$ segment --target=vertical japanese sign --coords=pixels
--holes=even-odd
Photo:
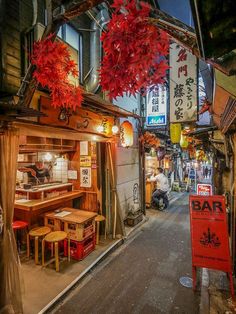
[[[167,103],[167,90],[165,85],[163,84],[159,84],[155,86],[154,87],[154,88],[147,93],[147,126],[151,126],[166,125],[166,121]]]
[[[81,167],[80,170],[80,187],[89,187],[87,188],[91,187],[91,168],[83,167]]]
[[[193,277],[195,287],[196,280],[196,267],[204,267],[224,271],[229,273],[231,286],[231,292],[233,295],[232,276],[232,270],[229,245],[229,237],[227,227],[227,222],[225,202],[225,197],[217,195],[211,196],[202,196],[190,195],[190,219],[191,233],[192,255]]]
[[[197,58],[190,52],[186,49],[176,43],[172,43],[170,51],[170,117],[170,122],[174,123],[179,122],[197,121],[197,109],[198,105],[197,88],[198,84],[197,75]]]

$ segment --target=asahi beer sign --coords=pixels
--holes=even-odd
[[[197,58],[189,51],[185,48],[181,46],[176,43],[172,43],[170,51],[170,114],[170,122],[174,123],[176,122],[180,122],[197,121],[197,102],[198,104],[197,89],[198,84],[197,81]]]
[[[158,84],[147,93],[147,126],[153,126],[166,125],[166,121],[167,103],[167,93],[166,86],[164,85]]]

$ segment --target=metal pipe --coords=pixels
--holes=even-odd
[[[33,10],[33,17],[32,26],[33,26],[37,23],[38,9],[38,4],[37,0],[32,0]]]
[[[92,33],[91,31],[90,38],[90,70],[91,68],[90,76],[88,81],[85,85],[86,90],[93,93],[96,93],[99,87],[99,71],[101,59],[102,54],[101,43],[100,39],[103,27],[109,22],[109,17],[108,13],[106,9],[103,9],[98,13],[96,17],[92,16],[93,20],[91,27]]]

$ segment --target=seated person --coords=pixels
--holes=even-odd
[[[22,172],[27,172],[28,176],[28,182],[34,184],[32,185],[39,184],[43,184],[45,181],[45,177],[49,183],[50,179],[50,175],[49,171],[45,166],[44,168],[44,164],[42,161],[38,161],[34,164],[26,167],[19,168],[18,170]]]
[[[156,182],[156,190],[154,191],[152,196],[152,200],[154,204],[158,204],[161,197],[163,198],[163,202],[165,206],[166,209],[168,205],[169,204],[167,195],[166,194],[169,190],[168,178],[164,175],[163,170],[162,168],[157,168],[157,175],[150,178],[149,181]]]

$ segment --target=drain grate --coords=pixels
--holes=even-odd
[[[188,288],[192,288],[193,286],[193,282],[192,278],[188,277],[180,277],[179,281],[181,285]]]

